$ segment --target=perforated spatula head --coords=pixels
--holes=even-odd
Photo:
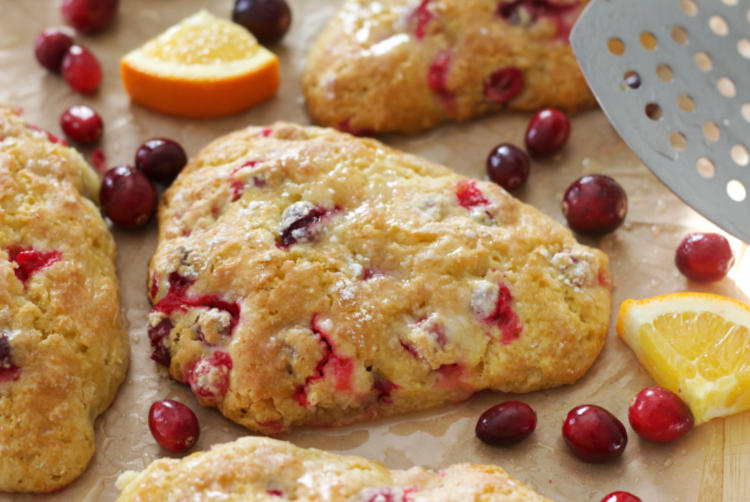
[[[688,204],[724,230],[750,243],[750,148],[750,0],[594,0],[583,13],[571,35],[571,44],[584,75],[604,111],[622,138],[663,183]]]

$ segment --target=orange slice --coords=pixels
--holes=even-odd
[[[273,96],[279,88],[279,65],[277,57],[259,44],[245,28],[231,22],[219,19],[204,11],[200,11],[123,57],[120,64],[123,83],[132,100],[158,111],[182,117],[199,118],[223,116],[240,112]]]
[[[659,385],[677,393],[691,409],[697,425],[716,417],[725,416],[750,409],[750,307],[740,301],[705,293],[677,293],[638,301],[628,299],[621,306],[617,327],[618,334],[633,350],[641,363]]]

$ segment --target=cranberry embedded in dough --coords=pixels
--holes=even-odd
[[[212,356],[199,360],[193,368],[188,370],[188,381],[192,390],[200,399],[214,403],[221,401],[229,388],[230,380],[230,372],[233,366],[230,355],[224,352],[215,352]]]
[[[14,271],[17,278],[26,285],[34,273],[55,263],[61,260],[62,252],[55,250],[43,252],[31,248],[25,249],[15,246],[8,250],[9,261],[18,264]]]
[[[14,362],[12,355],[12,348],[8,339],[7,335],[3,333],[4,334],[0,334],[0,383],[14,381],[20,377],[21,370]]]

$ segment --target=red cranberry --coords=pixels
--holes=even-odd
[[[494,102],[502,103],[511,99],[521,92],[524,85],[523,74],[517,67],[509,67],[500,70],[494,73],[485,81],[484,90],[485,97]]]
[[[148,178],[156,182],[169,183],[177,176],[187,163],[187,157],[183,148],[177,143],[169,139],[161,138],[153,138],[143,143],[139,148],[136,154],[135,161],[136,167],[145,173]]]
[[[178,402],[171,400],[161,400],[153,403],[149,411],[148,422],[150,431],[157,442],[162,448],[174,453],[181,453],[190,449],[198,441],[200,434],[200,427],[196,416],[190,408]]]
[[[285,35],[291,23],[291,11],[285,0],[236,0],[233,11],[232,20],[246,28],[261,42],[265,43],[278,41]]]
[[[118,166],[106,172],[103,178],[100,190],[100,203],[105,214],[115,223],[126,228],[134,228],[145,225],[155,213],[157,205],[157,194],[153,185],[142,172],[130,166]]]
[[[591,236],[601,236],[612,232],[618,228],[624,220],[627,213],[627,195],[620,185],[613,179],[608,176],[595,174],[582,177],[569,186],[564,195],[562,203],[562,210],[571,229],[581,234]]]
[[[677,395],[666,389],[658,387],[648,387],[640,392],[634,399],[629,408],[628,419],[635,432],[645,439],[657,442],[669,442],[677,440],[687,434],[693,428],[694,420],[687,406]]]
[[[14,272],[17,277],[25,286],[35,272],[48,267],[61,260],[62,256],[61,252],[57,250],[43,251],[39,251],[33,248],[24,249],[19,246],[12,246],[8,251],[9,260],[17,265]]]
[[[609,494],[603,498],[600,502],[643,502],[640,498],[627,492],[622,491],[618,491]]]
[[[507,190],[513,190],[519,188],[525,184],[530,171],[530,166],[528,157],[523,151],[511,144],[502,144],[494,148],[487,159],[486,166],[487,172],[490,179]]]
[[[566,143],[569,137],[571,128],[570,121],[564,113],[555,109],[544,109],[537,113],[530,121],[526,134],[526,147],[531,156],[538,158],[546,158],[554,156],[562,150]]]
[[[509,401],[500,404],[484,412],[480,417],[475,430],[477,437],[482,441],[492,446],[509,446],[522,441],[533,433],[537,424],[537,415],[531,406],[519,401]]]
[[[96,143],[101,137],[103,130],[103,123],[99,115],[92,109],[86,106],[72,106],[65,111],[61,117],[61,127],[65,134],[72,140],[85,145]]]
[[[63,0],[61,9],[64,20],[80,32],[88,34],[97,32],[102,30],[108,26],[116,14],[118,5],[118,0]]]
[[[62,75],[66,81],[74,91],[84,94],[92,94],[98,87],[102,78],[102,71],[98,60],[86,49],[77,45],[73,45],[64,57],[62,65]]]
[[[717,281],[725,277],[735,262],[728,240],[724,236],[714,233],[693,233],[686,236],[677,248],[675,262],[681,273],[689,279],[698,282],[710,282]]]
[[[622,423],[613,415],[603,408],[593,405],[584,405],[572,409],[568,414],[562,429],[563,437],[571,452],[587,463],[601,463],[611,461],[622,455],[627,444],[627,433]]]
[[[44,67],[52,71],[56,72],[60,71],[63,59],[73,44],[72,38],[68,35],[56,28],[49,28],[45,30],[36,38],[34,48],[36,57],[39,63]]]
[[[318,224],[331,212],[325,208],[305,202],[298,202],[288,207],[283,213],[282,218],[284,227],[279,236],[277,247],[287,250],[292,246],[298,243],[308,243],[314,241],[320,231]]]

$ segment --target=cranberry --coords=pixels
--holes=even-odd
[[[103,178],[100,190],[100,203],[105,214],[115,223],[126,228],[133,228],[145,225],[155,213],[157,205],[157,194],[153,185],[142,172],[130,166],[118,166],[106,172]]]
[[[618,491],[609,494],[603,498],[600,502],[642,502],[642,500],[634,495],[627,492],[622,491]]]
[[[233,11],[232,20],[246,28],[261,42],[275,42],[281,39],[286,33],[291,23],[291,11],[285,0],[236,0]]]
[[[169,139],[161,138],[153,138],[143,143],[139,148],[136,154],[135,161],[136,167],[145,173],[148,178],[157,182],[169,183],[177,176],[187,163],[187,157],[183,148],[177,143]]]
[[[228,391],[230,384],[230,372],[233,367],[231,357],[228,353],[222,352],[216,352],[211,356],[200,360],[190,365],[186,365],[186,370],[188,377],[188,381],[193,392],[205,401],[215,404],[219,402]]]
[[[14,381],[20,377],[21,370],[14,362],[12,354],[12,348],[7,336],[5,333],[0,333],[0,383]]]
[[[56,28],[49,28],[45,30],[36,38],[34,48],[36,57],[39,63],[44,67],[52,71],[56,72],[60,71],[63,59],[73,44],[73,40],[70,36]]]
[[[509,401],[500,404],[484,412],[480,417],[475,430],[477,437],[482,441],[492,446],[509,446],[522,441],[533,433],[537,424],[537,415],[531,406],[519,401]]]
[[[530,165],[528,157],[523,151],[511,144],[501,144],[494,148],[487,159],[486,166],[487,172],[490,179],[507,190],[513,190],[519,188],[525,184],[530,171]]]
[[[14,272],[17,277],[25,286],[33,274],[61,260],[62,256],[61,252],[57,250],[45,251],[39,251],[33,248],[24,249],[19,246],[12,246],[8,251],[9,260],[17,265]]]
[[[724,236],[714,233],[693,233],[686,236],[677,248],[675,262],[681,273],[689,279],[698,282],[710,282],[717,281],[725,277],[735,262],[728,240]]]
[[[564,113],[555,109],[544,109],[537,113],[530,121],[526,134],[526,144],[527,150],[533,157],[540,158],[546,158],[554,156],[562,150],[569,137],[571,128],[570,121]]]
[[[426,27],[431,22],[434,17],[433,13],[429,10],[428,6],[432,0],[421,0],[420,4],[415,9],[409,17],[409,21],[415,21],[416,25],[414,31],[415,36],[419,40],[423,39],[426,33]]]
[[[583,405],[572,409],[568,414],[562,429],[563,437],[571,452],[586,462],[593,463],[601,463],[613,460],[622,455],[627,444],[627,433],[622,423],[613,415],[603,408],[593,405]]]
[[[99,63],[95,57],[86,49],[77,45],[73,45],[69,50],[65,56],[62,63],[62,75],[66,81],[74,91],[84,94],[92,94],[98,87],[102,78],[102,71]]]
[[[61,127],[65,134],[72,140],[84,145],[93,144],[99,140],[103,131],[103,123],[99,115],[92,109],[86,106],[72,106],[65,111],[61,117]]]
[[[308,243],[314,241],[320,231],[318,224],[331,212],[323,207],[307,202],[298,202],[288,207],[284,212],[282,216],[282,225],[283,229],[280,234],[277,246],[286,250],[298,243]]]
[[[79,31],[86,34],[98,32],[102,30],[108,26],[116,14],[118,5],[118,0],[63,0],[61,9],[64,20]]]
[[[198,441],[200,434],[199,424],[196,416],[190,408],[178,402],[171,400],[161,400],[153,403],[149,410],[148,421],[150,432],[161,447],[173,453],[181,453],[190,449]]]
[[[490,101],[501,103],[509,100],[519,94],[523,88],[524,84],[523,74],[517,67],[509,67],[500,70],[489,76],[484,85],[484,94]]]
[[[471,210],[478,206],[490,205],[490,201],[486,199],[474,180],[464,179],[457,182],[455,186],[455,190],[459,205],[469,210]]]
[[[629,408],[628,417],[631,425],[635,432],[645,439],[657,442],[669,442],[677,440],[687,434],[693,428],[694,420],[687,406],[677,395],[666,389],[658,387],[648,387],[640,392],[634,399]]]
[[[613,179],[607,176],[595,174],[582,177],[569,186],[564,195],[562,203],[562,210],[571,229],[581,234],[591,236],[601,236],[612,232],[618,228],[624,220],[627,213],[627,195],[620,185]]]

